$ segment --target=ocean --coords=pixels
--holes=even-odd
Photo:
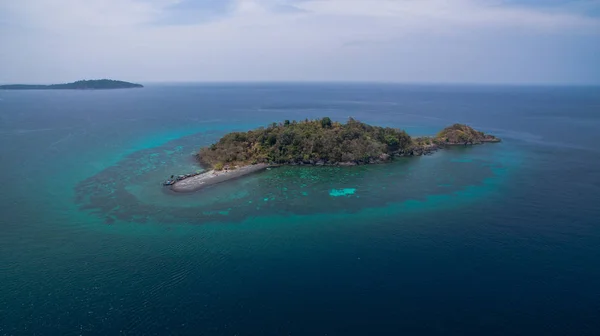
[[[149,84],[143,89],[95,91],[0,91],[0,170],[3,174],[0,195],[0,335],[485,335],[600,335],[600,87],[273,83],[255,84]],[[171,193],[160,184],[171,175],[200,171],[193,154],[229,131],[247,130],[279,121],[326,117],[344,122],[349,116],[369,124],[402,128],[412,135],[432,135],[456,121],[503,138],[502,143],[443,150],[429,156],[399,159],[390,164],[352,167],[282,167],[184,195]]]

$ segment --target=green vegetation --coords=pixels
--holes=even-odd
[[[466,125],[460,124],[455,124],[448,127],[441,131],[436,137],[435,141],[439,144],[480,144],[484,142],[499,142],[499,139],[491,135],[487,135],[483,132],[477,131],[470,127]]]
[[[140,84],[138,84],[121,81],[105,79],[101,79],[99,80],[82,80],[71,83],[46,85],[28,85],[24,84],[4,85],[0,85],[0,89],[11,90],[46,90],[69,89],[113,89],[136,88],[144,87]]]
[[[411,156],[431,153],[441,146],[461,144],[477,144],[485,142],[498,142],[498,138],[476,131],[467,125],[455,124],[445,129],[435,137],[427,137],[411,138],[405,131],[393,128],[372,126],[350,118],[345,124],[335,122],[326,117],[318,120],[292,121],[286,120],[282,123],[273,123],[268,126],[246,132],[233,132],[222,137],[218,142],[200,150],[198,157],[201,162],[218,170],[229,167],[260,163],[277,164],[350,165],[384,162],[395,156]]]
[[[267,127],[245,132],[236,132],[227,134],[216,143],[210,146],[201,149],[198,156],[202,163],[214,167],[219,167],[226,164],[231,165],[242,165],[260,163],[293,164],[325,164],[348,163],[357,164],[388,160],[390,156],[402,154],[413,146],[411,138],[406,132],[397,129],[372,126],[362,123],[351,118],[344,124],[334,122],[328,117],[318,120],[308,120],[300,122],[287,120],[280,124],[274,123]]]
[[[218,171],[219,171],[223,170],[224,166],[225,165],[221,162],[217,162],[214,166],[214,169]]]

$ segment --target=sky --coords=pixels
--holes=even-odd
[[[144,83],[155,82],[313,81],[433,83],[562,84],[600,84],[600,0],[84,0],[0,0],[0,83],[57,83],[85,79],[108,78]]]

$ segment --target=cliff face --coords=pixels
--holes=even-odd
[[[476,130],[464,124],[455,124],[442,130],[435,138],[435,143],[442,145],[449,145],[480,144],[486,142],[499,142],[500,139]]]

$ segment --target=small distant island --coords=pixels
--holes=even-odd
[[[143,85],[139,84],[122,81],[106,79],[101,79],[99,80],[82,80],[70,83],[59,84],[43,85],[16,84],[4,85],[0,85],[0,90],[94,90],[117,89],[139,88],[143,88]]]
[[[461,124],[455,124],[444,129],[435,136],[411,138],[404,130],[387,127],[372,126],[350,118],[345,124],[332,121],[329,117],[316,120],[292,121],[288,120],[246,132],[233,132],[225,135],[216,143],[201,149],[197,155],[199,162],[211,170],[205,173],[174,176],[163,184],[171,186],[174,191],[194,191],[210,185],[242,176],[274,166],[287,165],[304,165],[323,166],[327,165],[348,166],[389,162],[395,157],[417,156],[426,155],[446,146],[464,146],[480,144],[488,142],[500,142],[499,138],[475,130],[469,126]]]

